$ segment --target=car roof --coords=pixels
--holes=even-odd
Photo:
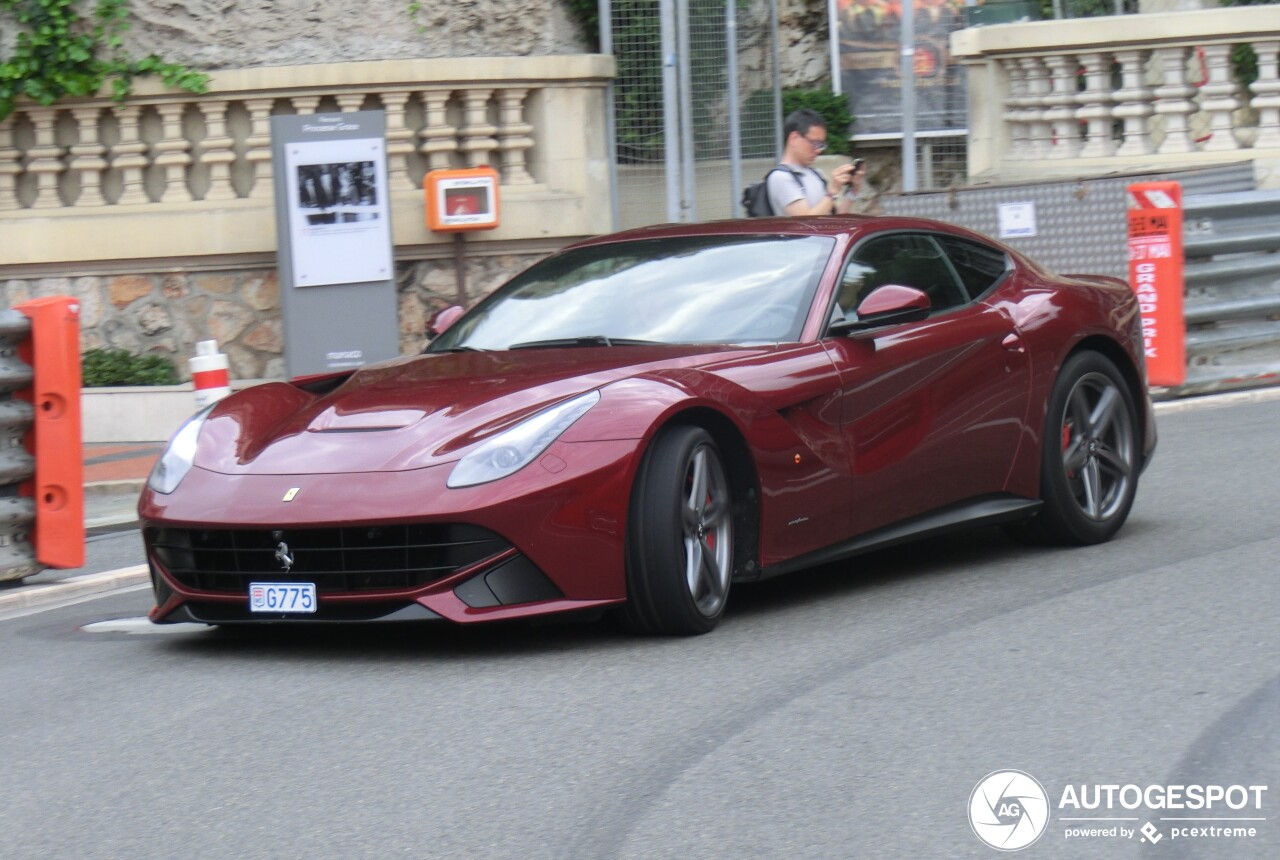
[[[844,238],[851,242],[868,233],[889,230],[926,230],[944,232],[981,241],[1004,248],[1000,243],[988,237],[951,224],[922,218],[878,215],[838,215],[834,216],[754,218],[742,218],[700,222],[660,224],[592,237],[569,247],[580,247],[603,244],[689,236],[783,235],[796,236],[816,235]]]

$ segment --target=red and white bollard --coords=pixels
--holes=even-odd
[[[231,391],[229,383],[229,366],[227,356],[219,352],[216,340],[199,341],[196,346],[196,355],[188,360],[195,388],[196,408],[201,409],[229,395]]]

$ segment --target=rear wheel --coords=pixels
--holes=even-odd
[[[1055,541],[1078,544],[1094,544],[1109,540],[1126,521],[1134,499],[1139,471],[1138,413],[1128,387],[1111,361],[1096,352],[1081,352],[1069,358],[1060,373],[1051,397],[1042,454],[1041,485],[1043,508],[1027,526],[1033,532]]]
[[[657,634],[694,635],[711,631],[719,621],[727,601],[733,569],[734,528],[732,496],[719,449],[707,431],[697,427],[677,426],[660,431],[646,454],[632,492],[627,541],[627,572],[628,600],[623,616],[632,628]]]

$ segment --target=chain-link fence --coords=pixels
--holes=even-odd
[[[1055,0],[1051,5],[1052,17],[1061,18],[1100,17],[1098,16],[1132,14],[1139,12],[1139,0]],[[1163,4],[1166,8],[1162,9],[1153,9],[1148,11],[1184,11],[1187,7],[1176,0],[1171,0]]]
[[[612,90],[619,227],[624,228],[672,220],[703,220],[741,215],[737,200],[743,183],[753,182],[777,161],[780,139],[776,0],[606,0],[602,5],[602,43],[611,47],[619,68]]]
[[[942,136],[919,136],[916,146],[918,189],[923,190],[934,190],[965,186],[968,182],[967,163],[967,139],[963,134]]]

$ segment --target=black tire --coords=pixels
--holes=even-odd
[[[1041,491],[1043,506],[1034,518],[1013,531],[1020,536],[1066,544],[1086,545],[1105,542],[1113,537],[1127,519],[1134,500],[1141,463],[1138,413],[1128,386],[1112,362],[1100,353],[1088,351],[1071,355],[1062,368],[1051,395],[1042,448]]]
[[[627,577],[628,599],[622,614],[624,622],[633,630],[662,635],[699,635],[713,630],[723,613],[733,573],[734,543],[733,499],[718,447],[705,429],[689,426],[673,426],[659,432],[645,455],[632,490],[627,536]]]

